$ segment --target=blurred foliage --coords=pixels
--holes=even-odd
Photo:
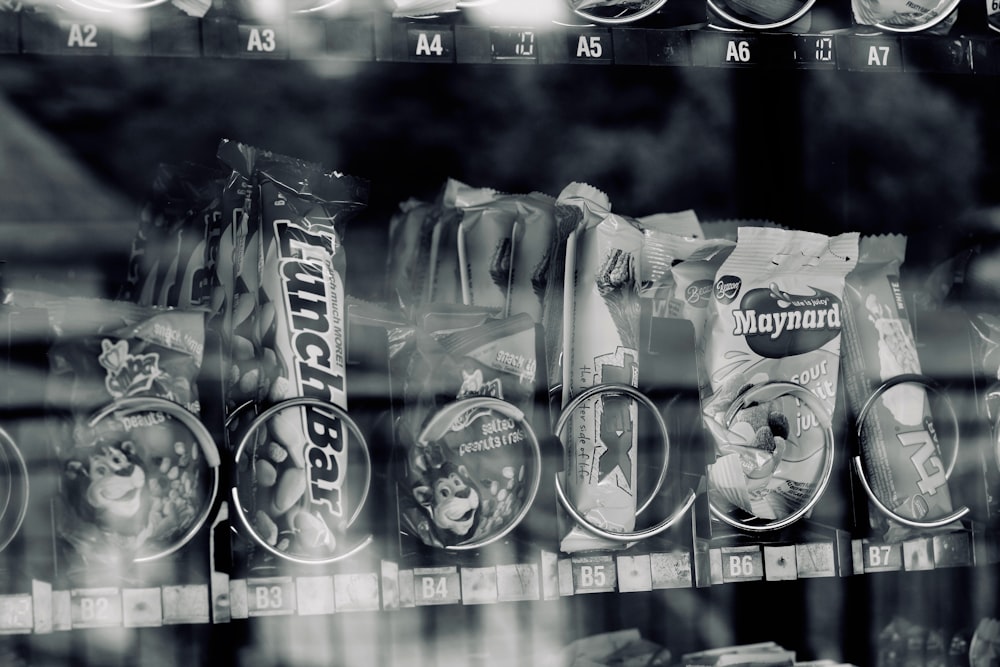
[[[913,252],[939,252],[950,245],[955,223],[971,210],[994,206],[999,138],[988,122],[998,105],[991,81],[980,77],[905,77],[842,72],[760,72],[686,67],[681,68],[467,66],[365,63],[362,66],[218,59],[37,58],[26,55],[0,60],[0,91],[67,147],[103,181],[139,205],[147,191],[158,163],[212,162],[218,139],[226,137],[326,164],[327,166],[372,180],[372,204],[364,220],[351,227],[359,244],[379,246],[396,203],[411,196],[432,199],[447,177],[508,191],[542,190],[554,195],[572,180],[585,181],[608,191],[616,211],[634,215],[693,208],[701,218],[767,217],[794,228],[943,235],[950,243],[923,244]]]

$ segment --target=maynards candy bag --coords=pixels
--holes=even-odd
[[[716,274],[711,317],[705,332],[704,361],[708,381],[702,399],[704,417],[715,442],[716,460],[708,470],[710,502],[725,513],[738,509],[760,520],[782,519],[803,507],[820,486],[825,457],[833,455],[824,433],[835,407],[840,354],[844,278],[857,260],[857,234],[850,233],[832,237],[806,232],[767,228],[740,228],[736,246]],[[782,380],[800,385],[819,399],[827,414],[818,415],[794,395],[782,395],[739,411],[729,426],[725,416],[734,400],[747,388]]]
[[[638,346],[640,311],[637,278],[637,264],[643,236],[635,221],[597,208],[590,204],[578,225],[567,237],[563,313],[563,372],[562,405],[567,405],[576,394],[597,384],[614,383],[638,386]],[[568,498],[588,521],[610,532],[628,532],[634,529],[636,508],[637,406],[633,398],[610,394],[592,398],[579,406],[568,421],[566,432],[559,436],[566,438],[566,482]],[[584,528],[573,525],[561,530],[560,548],[567,553],[589,549],[621,546],[587,532]]]
[[[898,234],[862,238],[857,266],[848,277],[845,298],[843,369],[846,398],[855,419],[874,391],[884,382],[902,374],[919,374],[921,369],[913,334],[899,282],[899,270],[905,256],[906,238]],[[916,520],[941,518],[953,510],[945,471],[925,387],[907,382],[889,389],[871,407],[860,426],[862,458],[869,484],[881,502],[901,516]],[[872,508],[869,513],[872,528],[881,532],[887,541],[899,541],[911,535],[912,529],[890,520]]]
[[[318,166],[273,154],[261,154],[255,158],[253,180],[259,208],[261,241],[260,278],[254,328],[261,344],[259,403],[274,404],[290,398],[316,398],[346,410],[346,315],[344,229],[346,222],[366,206],[368,182],[350,176],[322,171]],[[345,528],[356,507],[351,507],[348,473],[352,449],[360,445],[339,416],[308,405],[279,411],[267,422],[249,456],[253,461],[253,472],[240,478],[243,508],[260,538],[279,552],[319,561],[335,552],[338,532]]]
[[[408,371],[404,397],[405,408],[397,434],[404,450],[397,483],[401,529],[430,547],[472,547],[484,545],[513,529],[530,506],[538,487],[540,464],[533,440],[532,422],[537,388],[536,326],[528,315],[486,320],[469,328],[460,328],[463,317],[449,323],[443,313],[431,328],[417,327],[415,348]],[[469,399],[486,396],[510,405],[477,404]],[[443,328],[443,333],[434,334],[435,328]],[[474,321],[481,314],[473,311]]]
[[[197,415],[199,407],[195,383],[203,355],[204,312],[165,310],[91,299],[72,299],[50,304],[50,318],[59,337],[50,352],[51,370],[46,399],[54,415],[69,414],[70,420],[55,423],[54,447],[62,466],[56,524],[68,568],[112,567],[168,551],[205,517],[212,502],[210,466],[219,464],[217,452],[205,450],[188,427],[163,410],[113,413],[95,423],[88,417],[114,400],[148,396],[165,399]]]

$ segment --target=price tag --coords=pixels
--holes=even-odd
[[[72,627],[72,622],[71,618],[72,612],[71,593],[67,590],[58,590],[52,592],[52,631],[69,631]]]
[[[144,588],[140,589],[122,589],[123,627],[157,627],[163,625],[163,608],[160,588]]]
[[[246,619],[249,617],[248,600],[248,591],[247,580],[243,579],[231,579],[229,583],[229,592],[230,614],[230,619]]]
[[[654,553],[650,555],[650,564],[653,589],[688,588],[692,586],[692,567],[691,556],[689,552],[672,552],[668,553]]]
[[[461,601],[461,590],[459,573],[455,567],[441,567],[437,568],[414,568],[414,589],[415,605],[420,606],[454,604]]]
[[[348,60],[369,61],[374,60],[374,28],[371,20],[342,18],[335,21],[325,21],[327,46],[327,55]]]
[[[565,35],[566,43],[566,51],[569,62],[589,64],[611,64],[614,60],[614,52],[611,34],[610,30],[595,29],[582,31],[570,31]]]
[[[971,534],[967,532],[955,532],[935,535],[932,539],[935,568],[945,567],[968,566],[974,564]]]
[[[971,49],[968,40],[959,37],[925,36],[908,36],[906,40],[901,40],[903,71],[919,71],[949,73],[970,73],[972,69]]]
[[[767,581],[790,580],[798,579],[795,545],[764,545],[763,550],[763,557],[765,572],[765,577]]]
[[[463,567],[461,571],[461,588],[463,605],[480,604],[497,602],[498,597],[497,573],[495,567],[483,567],[479,568]]]
[[[886,544],[874,543],[864,539],[861,546],[864,572],[897,571],[902,570],[902,552],[900,544]]]
[[[395,610],[400,608],[400,594],[399,567],[397,563],[383,560],[381,563],[381,573],[382,605],[384,610]]]
[[[344,574],[334,574],[334,587],[336,608],[338,612],[363,611],[374,611],[380,609],[378,576],[375,572]]]
[[[618,587],[619,592],[640,592],[652,590],[652,577],[650,556],[646,553],[634,556],[618,556],[617,561]]]
[[[537,62],[537,55],[536,34],[534,30],[511,28],[495,28],[490,31],[490,37],[492,60],[499,63],[512,62],[533,63]]]
[[[764,575],[763,561],[760,546],[749,546],[747,547],[726,547],[720,548],[722,571],[722,579],[724,583],[762,579]]]
[[[835,69],[837,62],[836,41],[832,35],[795,35],[793,49],[793,59],[796,67],[804,69]]]
[[[33,601],[34,629],[34,634],[47,634],[52,632],[53,628],[53,593],[51,583],[38,580],[32,580],[32,591],[31,596]]]
[[[539,600],[539,566],[533,562],[525,564],[496,565],[498,601],[514,601]]]
[[[836,577],[836,559],[834,543],[830,542],[801,543],[795,546],[797,567],[797,573],[800,578]]]
[[[408,28],[406,32],[407,37],[406,44],[408,59],[412,61],[431,61],[454,62],[454,34],[450,28],[443,28],[437,29],[429,26],[418,28]]]
[[[188,585],[162,586],[163,624],[197,624],[210,622],[210,597],[208,584],[192,584]]]
[[[71,615],[71,624],[73,628],[113,627],[120,627],[122,623],[122,602],[120,590],[114,588],[96,588],[92,589],[75,589],[70,591]]]
[[[415,598],[415,584],[414,571],[411,569],[401,569],[398,571],[399,583],[399,602],[401,608],[412,608],[416,605]]]
[[[762,56],[762,42],[758,35],[746,33],[733,33],[697,32],[692,37],[692,43],[694,64],[712,67],[746,67],[759,65],[765,60]]]
[[[934,569],[935,566],[933,553],[932,542],[930,538],[916,538],[916,539],[904,541],[902,546],[903,552],[903,563],[904,569],[908,571],[929,570]]]
[[[285,59],[288,55],[288,45],[287,28],[282,25],[273,25],[239,24],[237,28],[238,36],[238,47],[235,55],[251,58],[262,58]]]
[[[296,591],[294,582],[291,577],[273,577],[271,578],[252,578],[247,580],[247,609],[249,617],[285,615],[293,614],[296,609]]]
[[[32,598],[30,594],[23,594],[19,595],[0,595],[0,634],[22,634],[31,633],[34,627]]]
[[[313,615],[332,614],[335,610],[334,583],[332,577],[327,575],[296,577],[296,603],[298,615]]]
[[[193,57],[201,55],[201,46],[200,23],[197,18],[181,15],[177,16],[158,16],[150,26],[149,38],[151,55],[159,56],[186,56]]]
[[[591,557],[573,557],[572,562],[574,593],[614,592],[617,585],[617,573],[614,559],[610,556],[593,556]]]
[[[560,598],[560,560],[556,553],[542,550],[541,555],[541,573],[542,599],[547,600],[552,600]],[[570,589],[571,587],[571,574],[570,576]]]
[[[857,71],[876,71],[897,72],[902,71],[902,62],[899,38],[884,36],[873,37],[865,36],[842,36],[837,39],[839,53],[846,56],[846,69]],[[846,40],[846,49],[842,47],[842,40]]]

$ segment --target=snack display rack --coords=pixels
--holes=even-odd
[[[989,422],[993,386],[986,386],[963,323],[911,302],[923,374],[902,377],[951,397],[954,432],[942,428],[942,450],[955,438],[955,494],[958,520],[891,540],[869,528],[864,470],[840,395],[828,437],[838,453],[826,472],[829,490],[804,521],[770,530],[741,530],[713,515],[700,460],[684,460],[673,477],[675,514],[665,532],[621,547],[563,553],[556,536],[506,532],[501,543],[463,551],[412,546],[394,503],[384,416],[400,409],[402,397],[389,374],[389,340],[380,328],[363,326],[347,338],[347,374],[370,392],[345,418],[358,418],[368,461],[362,504],[373,503],[360,539],[343,560],[252,568],[255,543],[280,558],[281,550],[255,533],[222,452],[201,448],[213,466],[213,500],[171,569],[132,563],[122,577],[68,578],[50,534],[60,528],[51,501],[61,472],[36,451],[17,459],[21,427],[37,442],[37,423],[48,419],[43,400],[51,331],[39,307],[0,307],[0,377],[0,404],[12,425],[9,434],[0,416],[0,478],[12,481],[0,511],[0,530],[17,514],[9,543],[0,532],[0,647],[27,664],[47,664],[52,649],[88,665],[87,652],[118,630],[120,664],[173,665],[170,655],[123,657],[141,638],[155,645],[186,644],[174,653],[209,664],[253,665],[271,658],[278,664],[438,664],[446,656],[474,664],[535,664],[531,638],[552,630],[546,650],[591,634],[636,627],[679,657],[709,646],[705,638],[740,644],[775,639],[809,659],[873,665],[994,664],[932,661],[892,662],[884,629],[901,614],[956,635],[999,613],[1000,520],[995,495],[1000,493],[1000,447]],[[733,110],[741,145],[717,147],[722,181],[732,185],[732,201],[718,206],[721,219],[775,216],[779,228],[808,213],[811,203],[797,200],[774,181],[828,177],[848,191],[878,150],[876,136],[866,152],[808,155],[795,136],[816,119],[795,97],[808,77],[865,79],[864,89],[879,94],[877,82],[924,77],[986,114],[997,107],[993,76],[1000,75],[1000,36],[991,31],[982,3],[960,2],[961,21],[946,34],[901,34],[853,24],[849,6],[817,7],[812,27],[754,30],[654,17],[625,24],[588,22],[564,9],[559,18],[528,26],[463,9],[426,16],[396,16],[381,3],[346,0],[321,8],[257,16],[233,10],[232,3],[198,18],[168,3],[126,7],[128,27],[118,24],[121,10],[96,4],[0,3],[0,57],[10,69],[121,61],[176,66],[196,79],[198,66],[270,67],[265,60],[335,72],[331,79],[357,77],[378,69],[456,78],[485,71],[490,82],[557,72],[577,81],[622,76],[651,91],[663,77],[728,79],[738,102],[754,109],[746,120]],[[407,185],[394,182],[385,192],[360,247],[347,240],[349,274],[382,283],[391,207],[403,199]],[[976,183],[973,211],[952,226],[915,230],[918,258],[994,230],[988,207],[1000,204],[987,185]],[[194,436],[226,441],[225,363],[206,351],[201,414]],[[558,430],[538,434],[538,511],[551,513],[538,521],[554,531],[561,487],[550,489],[551,475],[562,467]],[[335,654],[304,655],[287,636],[299,628],[368,643],[368,649]],[[490,608],[510,615],[498,641],[481,639]],[[851,217],[849,194],[810,226]],[[975,160],[1000,164],[1000,142],[987,135]],[[862,233],[907,233],[906,220],[889,213],[890,229],[873,228],[869,214]],[[694,360],[694,347],[682,342],[674,370]],[[237,452],[255,462],[260,460],[248,433]],[[19,511],[14,497],[30,482],[31,498]],[[315,399],[297,397],[296,409],[322,410]],[[701,615],[724,628],[692,631]],[[773,606],[779,627],[753,616]],[[418,125],[388,130],[391,137],[421,131]],[[771,110],[759,96],[774,96],[774,116],[756,125]],[[15,284],[30,272],[14,258]],[[161,456],[163,478],[181,475]],[[666,345],[639,354],[676,354]],[[662,425],[668,450],[679,445]],[[127,242],[110,252],[121,262]],[[14,224],[0,213],[0,232]],[[257,406],[268,420],[280,412]],[[392,156],[368,156],[367,166]],[[805,175],[795,171],[817,157]]]

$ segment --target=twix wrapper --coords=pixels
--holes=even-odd
[[[563,312],[563,406],[585,389],[598,384],[615,383],[638,386],[638,341],[640,307],[636,280],[638,255],[644,236],[634,220],[602,210],[591,202],[578,226],[567,238]],[[569,498],[588,521],[611,532],[631,532],[635,527],[638,431],[636,427],[638,407],[630,397],[610,394],[586,401],[575,410],[567,426],[566,478]],[[559,546],[565,552],[622,546],[596,537],[575,524],[564,532]]]
[[[317,166],[273,156],[258,158],[254,180],[259,196],[262,247],[261,278],[257,324],[262,348],[262,400],[272,404],[294,397],[317,398],[346,409],[346,329],[344,227],[347,220],[363,209],[367,202],[368,182],[350,176],[324,172]],[[270,502],[263,505],[255,518],[269,530],[275,524],[279,533],[291,536],[274,544],[280,551],[312,557],[329,555],[336,547],[335,531],[341,528],[353,512],[347,495],[348,429],[334,414],[310,406],[283,410],[267,423],[270,439],[263,458],[273,470],[256,480],[261,485],[273,484]]]
[[[820,486],[826,446],[822,418],[791,394],[739,411],[731,425],[726,424],[726,411],[745,388],[775,381],[794,382],[816,395],[830,416],[834,410],[837,390],[843,310],[842,301],[845,275],[853,268],[857,257],[857,233],[848,233],[833,237],[808,232],[746,227],[739,229],[736,247],[718,270],[714,285],[712,314],[705,332],[704,361],[709,385],[703,388],[702,402],[706,425],[715,442],[716,460],[709,468],[709,495],[716,508],[738,508],[761,520],[781,519],[800,509]]]
[[[898,234],[861,238],[858,265],[848,277],[845,293],[843,368],[846,395],[852,415],[856,418],[866,401],[883,382],[901,374],[920,373],[920,365],[913,334],[899,282],[899,271],[905,257],[906,238]],[[885,392],[873,405],[861,425],[861,451],[868,480],[878,498],[900,516],[914,520],[931,519],[949,514],[953,510],[950,494],[925,387],[915,384],[902,384]],[[871,510],[869,516],[872,528],[882,532],[886,541],[899,541],[911,535],[914,530]]]

